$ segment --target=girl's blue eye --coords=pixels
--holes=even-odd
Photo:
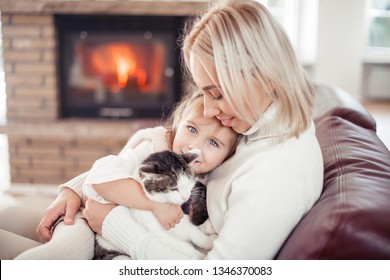
[[[188,126],[188,130],[192,133],[196,133],[197,132],[196,128],[195,128],[192,126]]]
[[[214,140],[212,139],[210,139],[209,142],[212,146],[217,147],[219,147],[218,143]]]

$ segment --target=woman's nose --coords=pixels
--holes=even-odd
[[[208,118],[211,118],[216,116],[220,114],[220,110],[216,107],[214,98],[211,96],[207,94],[205,94],[204,97],[204,110],[203,115]]]

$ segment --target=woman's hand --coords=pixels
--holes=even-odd
[[[175,227],[175,225],[179,223],[182,218],[183,218],[184,214],[180,206],[178,205],[166,203],[161,203],[155,202],[152,208],[152,212],[159,222],[165,229],[169,229]]]
[[[77,193],[69,188],[64,188],[64,190],[59,194],[55,200],[44,213],[44,215],[36,231],[38,235],[42,237],[45,241],[49,241],[52,237],[52,228],[55,222],[60,216],[65,215],[64,222],[68,225],[74,224],[75,216],[81,205],[81,200]]]
[[[88,199],[85,203],[85,209],[83,210],[83,214],[92,230],[99,235],[103,234],[102,233],[102,225],[104,221],[104,220],[108,214],[113,208],[117,206],[116,204],[101,204],[92,199]]]

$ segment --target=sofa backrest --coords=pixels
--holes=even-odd
[[[285,243],[278,254],[277,259],[390,259],[390,152],[376,135],[375,124],[371,116],[363,111],[355,110],[351,108],[340,107],[332,110],[315,120],[317,137],[319,141],[323,155],[324,163],[324,183],[323,192],[317,202],[297,226]]]

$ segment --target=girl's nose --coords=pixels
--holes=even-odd
[[[190,143],[189,143],[187,147],[188,149],[188,151],[190,151],[194,149],[199,149],[198,144],[194,142]]]
[[[220,110],[216,107],[214,98],[212,96],[208,94],[204,94],[204,110],[203,115],[208,118],[211,118],[216,116],[220,114]]]

